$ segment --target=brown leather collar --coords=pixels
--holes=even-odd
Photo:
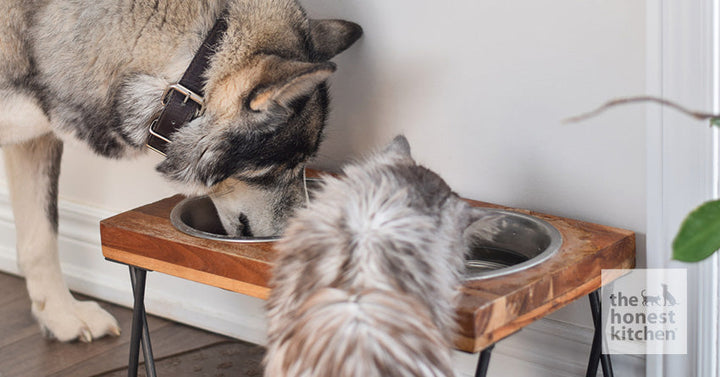
[[[208,69],[210,59],[220,42],[221,37],[227,29],[227,11],[224,11],[216,21],[178,83],[170,85],[162,96],[163,109],[159,114],[150,124],[150,132],[147,142],[149,148],[165,156],[168,144],[171,143],[173,133],[193,119],[201,115],[204,110],[204,72]]]

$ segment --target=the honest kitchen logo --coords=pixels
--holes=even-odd
[[[685,354],[687,341],[686,269],[655,269],[647,270],[639,269],[637,270],[603,270],[602,313],[605,353],[626,354]],[[613,277],[622,276],[613,282]]]
[[[628,296],[621,291],[610,295],[610,310],[608,314],[610,322],[609,332],[611,339],[616,341],[625,340],[634,341],[677,340],[677,313],[672,310],[663,311],[659,313],[655,312],[630,312],[624,309],[631,307],[635,307],[651,305],[659,305],[661,296],[648,296],[643,288],[639,296],[633,295]],[[668,290],[667,292],[671,300],[663,300],[663,306],[674,306],[678,304]],[[658,300],[648,301],[650,297]],[[675,326],[668,329],[668,325]]]

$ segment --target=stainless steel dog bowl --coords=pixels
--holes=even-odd
[[[484,208],[476,208],[479,219],[470,225],[463,233],[464,241],[470,250],[465,262],[466,271],[465,280],[477,280],[516,272],[536,265],[546,260],[559,250],[562,240],[559,231],[547,222],[532,216],[510,211]],[[227,235],[219,219],[216,208],[208,196],[185,198],[172,209],[170,217],[172,223],[179,231],[193,236],[207,239],[241,243],[266,242],[276,241],[280,237],[235,237]],[[321,180],[312,178],[306,180],[309,198],[319,186]]]
[[[182,232],[193,236],[207,239],[241,243],[245,243],[268,242],[277,240],[279,237],[275,236],[269,237],[239,237],[229,236],[224,229],[219,218],[216,208],[211,199],[207,196],[199,196],[184,199],[175,206],[171,212],[170,217],[171,222],[175,228]],[[312,194],[319,186],[321,180],[314,178],[307,178],[306,183],[307,191],[310,198],[312,198]]]
[[[562,243],[562,237],[559,231],[546,221],[529,215],[510,211],[495,209],[477,208],[480,218],[469,226],[464,232],[464,239],[470,250],[465,262],[466,272],[465,276],[466,280],[477,280],[509,274],[526,269],[541,263],[549,258],[558,251]]]

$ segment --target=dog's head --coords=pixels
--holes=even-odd
[[[224,227],[229,235],[260,236],[275,235],[281,233],[289,215],[305,201],[303,174],[305,162],[317,152],[328,109],[328,93],[326,81],[335,70],[335,64],[328,60],[351,45],[362,33],[362,29],[354,23],[338,20],[308,20],[300,7],[275,9],[270,14],[244,9],[229,9],[228,30],[212,60],[207,75],[205,113],[174,133],[172,143],[168,146],[166,159],[157,169],[171,180],[181,183],[195,194],[208,194],[215,204]]]

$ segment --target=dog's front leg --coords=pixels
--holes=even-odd
[[[88,342],[107,334],[119,335],[119,328],[116,320],[96,303],[91,301],[81,302],[74,299],[67,288],[61,272],[57,248],[57,187],[62,149],[62,142],[50,133],[27,142],[3,147],[16,227],[18,259],[20,270],[24,273],[27,287],[32,304],[32,312],[45,334],[56,338],[62,342],[77,339]]]

